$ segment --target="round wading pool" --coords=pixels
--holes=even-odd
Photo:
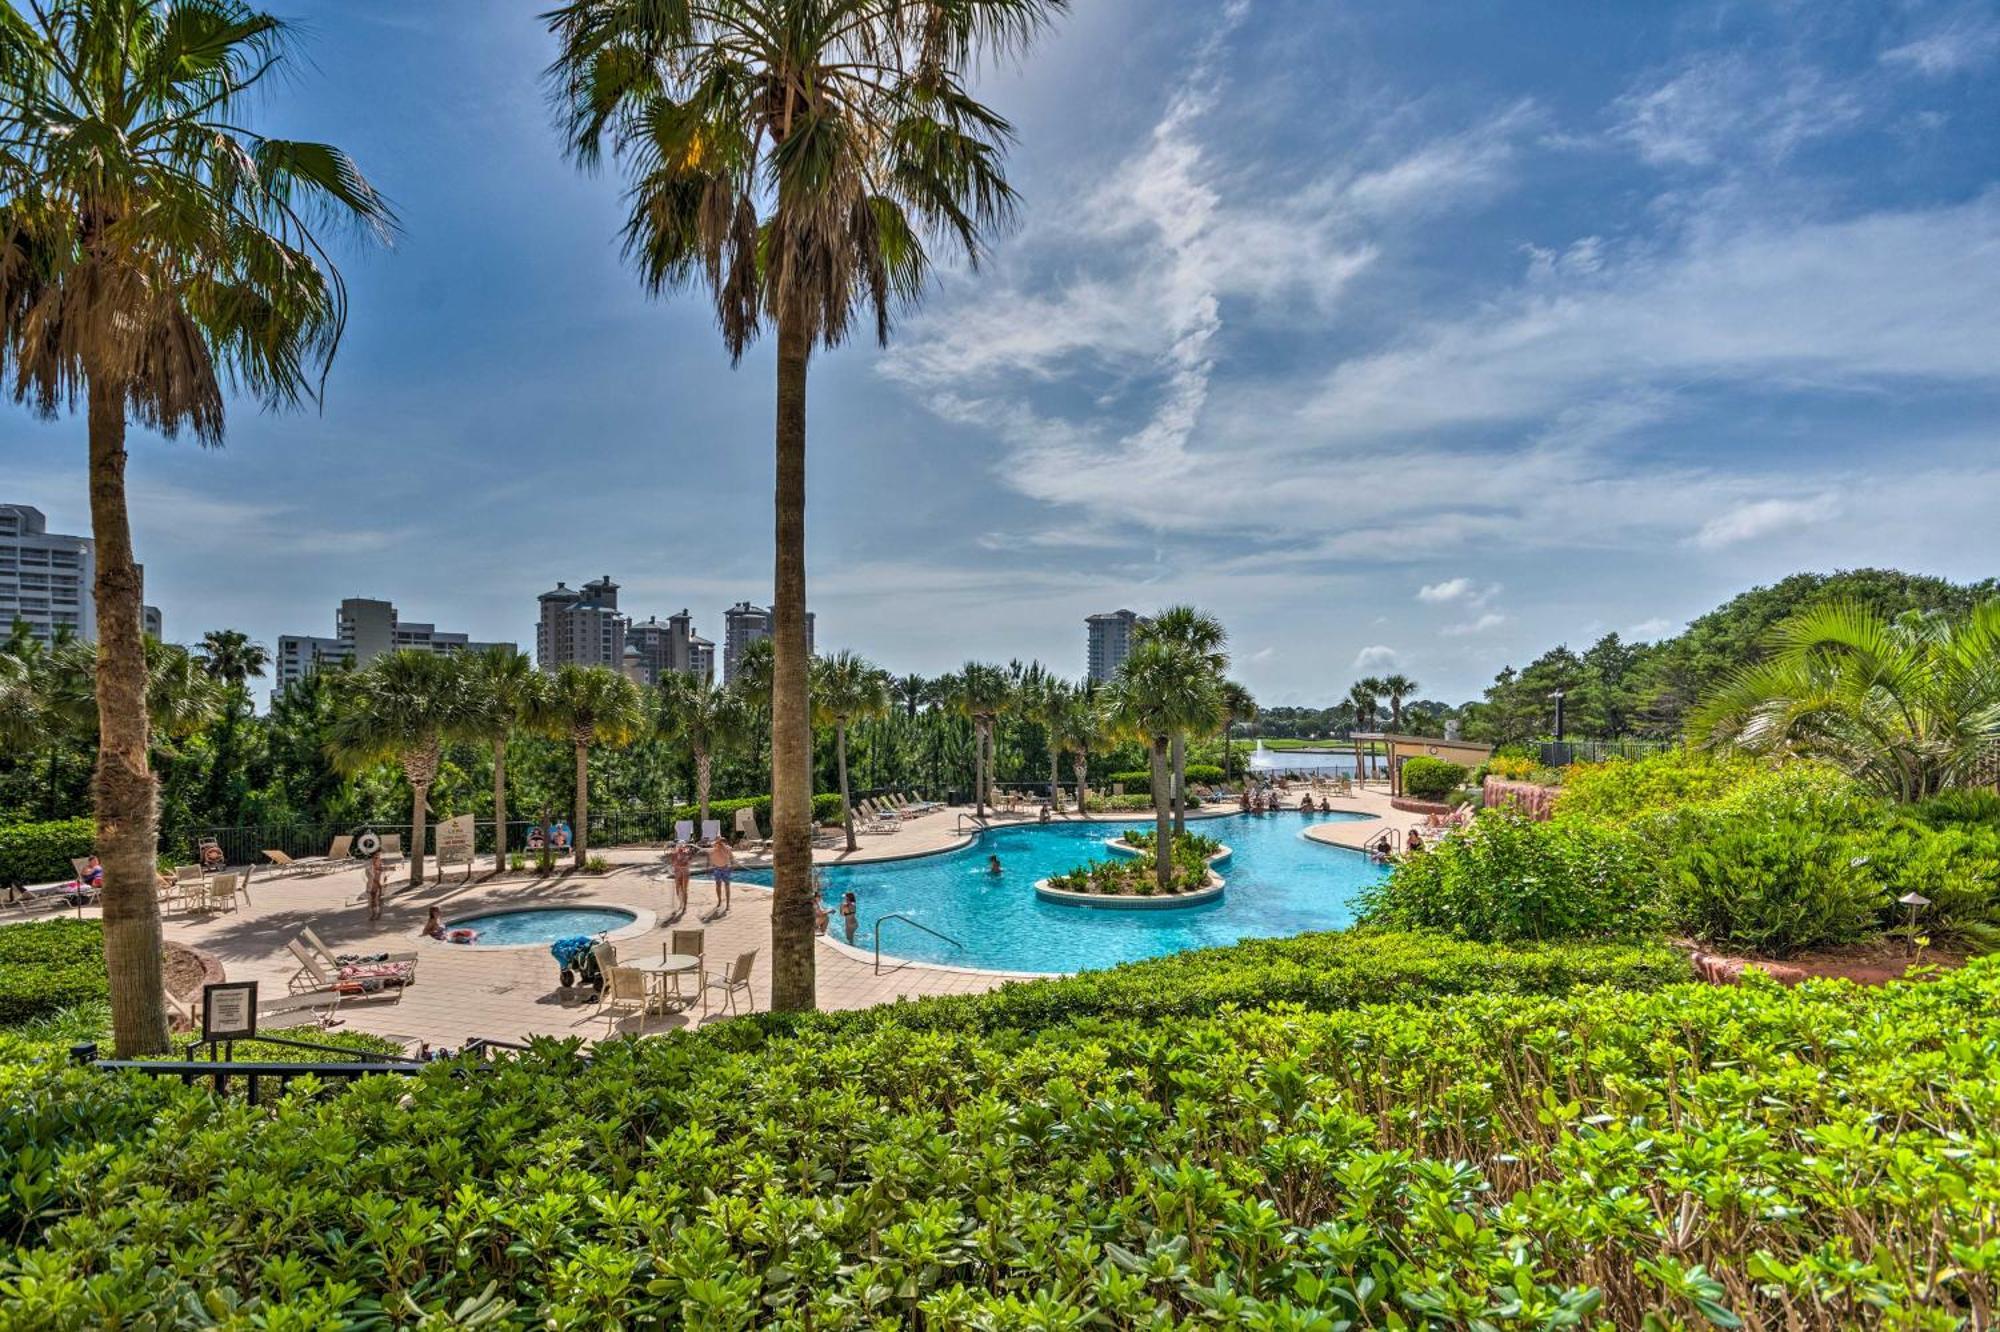
[[[506,910],[456,918],[445,922],[447,930],[469,929],[477,932],[471,947],[500,947],[545,944],[566,936],[591,935],[620,930],[637,923],[638,912],[614,907],[581,906],[577,907],[540,907]]]

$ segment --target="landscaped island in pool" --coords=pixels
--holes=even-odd
[[[885,921],[881,931],[883,954],[949,965],[1038,973],[1071,972],[1256,937],[1283,936],[1352,924],[1354,894],[1385,872],[1362,854],[1308,840],[1303,831],[1314,824],[1368,818],[1359,814],[1306,815],[1290,812],[1193,820],[1189,827],[1229,845],[1233,855],[1220,868],[1229,886],[1219,901],[1167,911],[1116,911],[1037,900],[1035,881],[1112,854],[1103,843],[1129,827],[1152,828],[1151,820],[1008,825],[992,828],[964,849],[903,860],[827,867],[828,906],[835,907],[844,891],[855,891],[859,908],[858,947],[873,949],[875,922],[893,914],[907,917],[963,943],[963,950],[897,920]],[[987,857],[998,855],[1004,873],[988,874]],[[768,882],[768,873],[745,872],[738,879]]]

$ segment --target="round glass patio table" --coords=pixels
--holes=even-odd
[[[666,977],[698,970],[702,959],[695,955],[669,953],[658,960],[649,960],[625,964],[645,975],[649,993],[648,1008],[652,1008],[654,1001],[658,1001],[661,1011],[665,1010],[667,996],[664,983]],[[680,995],[686,1003],[692,1004],[694,996]],[[657,986],[658,994],[652,993]]]

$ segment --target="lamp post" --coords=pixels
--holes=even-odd
[[[1913,890],[1897,899],[1899,904],[1909,907],[1908,931],[1907,936],[1908,942],[1907,951],[1913,957],[1916,950],[1916,920],[1920,909],[1931,904],[1931,900]]]
[[[1554,739],[1557,744],[1561,744],[1564,738],[1565,730],[1565,720],[1564,703],[1566,691],[1562,689],[1557,689],[1548,696],[1555,702],[1554,729]]]

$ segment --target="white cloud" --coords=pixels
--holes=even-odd
[[[1824,522],[1838,515],[1841,509],[1835,495],[1824,494],[1804,499],[1765,499],[1740,505],[1705,522],[1690,540],[1696,547],[1713,550]]]
[[[1483,634],[1501,626],[1507,622],[1507,616],[1494,612],[1487,612],[1470,621],[1447,626],[1439,632],[1446,637],[1462,637]]]
[[[1418,600],[1434,604],[1462,603],[1474,607],[1487,605],[1502,589],[1498,583],[1482,584],[1468,577],[1458,576],[1437,583],[1421,586],[1417,594]]]
[[[1398,666],[1400,661],[1398,651],[1387,645],[1376,644],[1363,647],[1355,656],[1352,669],[1358,672],[1392,669]]]
[[[1664,617],[1653,617],[1630,626],[1623,633],[1623,637],[1631,641],[1649,642],[1665,636],[1675,629],[1674,622]]]
[[[1613,103],[1613,136],[1630,144],[1651,165],[1707,167],[1753,155],[1767,161],[1780,161],[1804,141],[1843,130],[1861,118],[1861,102],[1850,92],[1830,84],[1816,71],[1806,67],[1776,68],[1738,53],[1704,55],[1690,61],[1669,79],[1629,91]]]
[[[1980,68],[2000,55],[2000,20],[1964,14],[1918,38],[1883,51],[1879,57],[1884,64],[1933,79],[1941,79]]]

